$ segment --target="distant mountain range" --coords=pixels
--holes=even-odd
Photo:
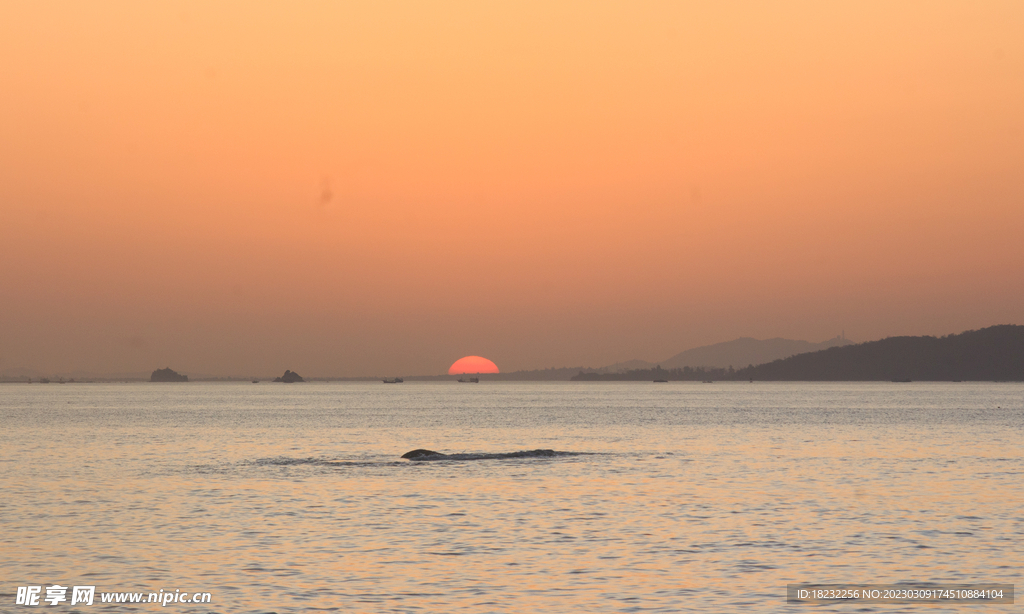
[[[969,380],[1024,381],[1024,326],[1001,325],[942,337],[893,337],[855,345],[843,335],[818,343],[778,338],[761,340],[745,337],[726,342],[689,349],[658,363],[636,360],[618,363],[601,368],[556,368],[480,375],[481,381],[632,380],[760,380],[813,381],[930,380],[934,381]],[[99,374],[76,371],[45,377],[100,381],[149,379],[148,373]],[[0,372],[0,381],[40,380],[45,374],[29,368],[7,368]],[[406,381],[445,381],[453,378],[448,375],[406,376]],[[197,376],[189,379],[232,379]],[[330,378],[359,380],[376,378]]]
[[[615,364],[595,370],[599,373],[616,373],[641,369],[650,369],[659,366],[665,369],[680,369],[686,367],[740,368],[752,365],[759,365],[799,354],[852,344],[843,334],[820,343],[780,338],[761,340],[748,337],[743,337],[730,341],[689,349],[658,363],[635,360]]]
[[[892,337],[872,342],[796,356],[755,367],[746,376],[764,380],[809,380],[830,381],[853,380],[913,380],[946,381],[955,380],[1024,381],[1024,326],[1000,325],[942,337]]]
[[[629,380],[737,380],[802,381],[1024,381],[1024,325],[999,325],[983,329],[940,337],[893,337],[860,344],[839,346],[808,353],[804,353],[741,369],[696,367],[640,369],[617,373],[582,372],[571,379],[578,381]]]
[[[47,372],[27,367],[12,367],[0,370],[0,381],[16,381],[39,380],[43,378],[48,378],[54,381],[60,379],[81,381],[147,381],[150,377],[150,372],[115,372],[105,373],[82,370]]]
[[[572,379],[581,372],[610,375],[609,379],[621,379],[613,376],[626,372],[650,370],[659,367],[663,369],[680,369],[687,367],[727,368],[731,366],[738,367],[760,364],[802,353],[810,352],[854,343],[841,335],[820,343],[779,338],[764,340],[744,337],[731,341],[694,348],[680,353],[660,363],[632,360],[595,369],[578,367],[566,368],[555,368],[487,374],[480,374],[481,381],[563,381]],[[449,375],[430,376],[405,376],[406,381],[446,381],[454,378]]]

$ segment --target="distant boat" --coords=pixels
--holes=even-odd
[[[477,377],[473,377],[468,379],[463,379],[461,378],[457,380],[460,383],[479,383],[479,378]]]
[[[895,383],[909,383],[913,380],[909,379],[893,379],[892,382]]]
[[[704,380],[703,383],[715,383],[711,380]]]
[[[404,382],[403,378],[395,377],[397,378],[388,379],[386,378],[382,380],[384,384],[402,383]]]
[[[252,383],[258,383],[261,381],[259,380],[252,380]]]
[[[667,383],[668,381],[669,380],[661,379],[656,379],[652,381],[655,383]]]

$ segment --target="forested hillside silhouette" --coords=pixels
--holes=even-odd
[[[892,337],[876,341],[838,347],[797,355],[767,363],[738,369],[724,368],[641,369],[619,373],[578,373],[572,381],[661,380],[690,380],[835,381],[1024,381],[1024,325],[999,325],[983,329],[940,337]]]

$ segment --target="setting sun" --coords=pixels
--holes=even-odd
[[[478,356],[469,355],[461,358],[451,365],[448,371],[449,375],[476,373],[499,373],[499,370],[495,363],[488,359]]]

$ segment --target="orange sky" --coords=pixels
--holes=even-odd
[[[211,375],[280,374],[286,367],[310,376],[442,373],[463,354],[487,356],[504,371],[662,359],[690,347],[745,336],[823,340],[843,330],[856,341],[901,334],[944,334],[1001,323],[1024,323],[1024,2],[681,2],[373,2],[342,3],[4,2],[0,11],[0,370],[135,372],[164,367]]]

